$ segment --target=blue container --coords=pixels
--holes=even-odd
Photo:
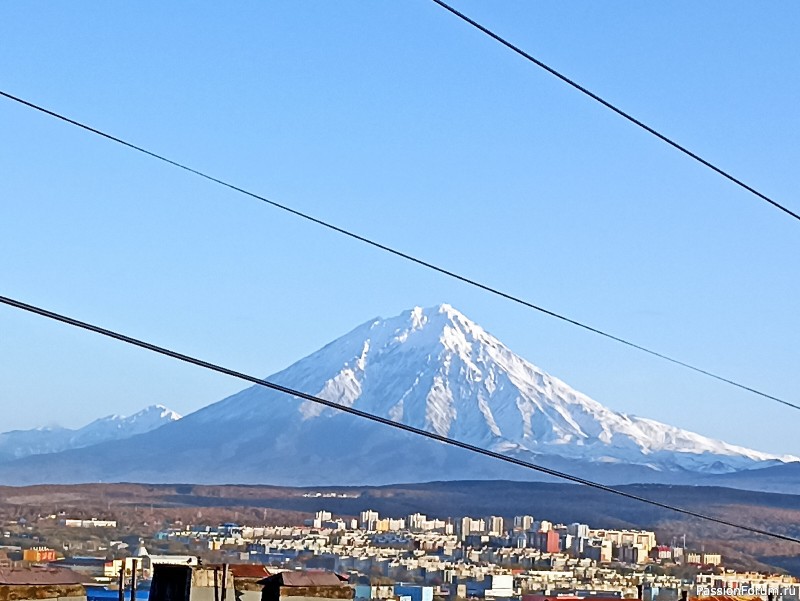
[[[86,586],[87,601],[118,601],[119,594],[117,589],[111,589],[107,587],[99,586]],[[149,601],[149,586],[145,588],[137,588],[135,601]],[[131,593],[130,589],[125,589],[125,601],[131,601]]]

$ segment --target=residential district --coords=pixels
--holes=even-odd
[[[281,596],[410,601],[520,599],[524,601],[631,599],[660,601],[717,596],[759,597],[767,601],[800,601],[800,585],[794,576],[727,570],[719,553],[685,548],[681,540],[660,545],[653,531],[609,529],[582,523],[560,524],[526,514],[507,519],[499,516],[438,519],[417,513],[402,517],[386,517],[368,509],[357,518],[342,518],[321,510],[302,525],[183,524],[178,521],[148,537],[126,536],[116,539],[116,520],[56,514],[6,522],[2,536],[5,543],[0,549],[0,599],[49,598],[34,586],[45,586],[56,592],[49,597],[162,601],[189,601],[188,595],[175,597],[175,590],[190,591],[194,600],[225,601],[227,588],[231,588],[230,601],[242,600],[256,589],[264,600],[268,589]],[[180,569],[187,579],[186,587],[162,584]],[[13,593],[13,587],[29,587]]]

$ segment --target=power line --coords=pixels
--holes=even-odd
[[[523,306],[539,312],[650,355],[789,407],[800,411],[800,405],[772,395],[635,343],[538,305],[514,295],[437,265],[381,243],[250,191],[169,158],[43,107],[1,90],[0,95],[11,100],[151,157],[284,211],[291,214],[426,268]]]
[[[461,441],[433,432],[418,428],[309,394],[219,365],[82,321],[4,296],[0,296],[0,303],[52,320],[85,330],[174,359],[251,383],[365,419],[475,453],[571,482],[692,517],[781,540],[800,544],[800,539],[729,521],[650,499],[563,472],[552,469]]]
[[[800,215],[747,184],[726,171],[707,160],[623,110],[533,56],[486,27],[441,0],[432,0],[433,2],[511,50],[612,111],[708,168],[778,209],[800,221]]]

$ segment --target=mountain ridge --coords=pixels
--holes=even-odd
[[[130,416],[114,414],[99,418],[82,427],[74,429],[57,426],[36,428],[25,430],[16,430],[0,433],[0,461],[7,461],[33,455],[54,453],[77,448],[81,448],[112,440],[119,440],[148,432],[167,423],[181,419],[180,415],[163,405],[155,403]]]
[[[558,469],[611,483],[646,481],[678,482],[703,476],[798,462],[798,457],[773,455],[736,446],[645,418],[615,412],[518,356],[487,331],[447,304],[427,309],[417,307],[392,318],[370,320],[267,379],[272,382],[473,444]],[[23,483],[55,477],[65,481],[134,481],[163,482],[186,476],[208,483],[361,484],[437,479],[520,477],[514,468],[362,420],[255,385],[152,432],[100,447],[68,451],[46,458],[30,458],[0,467],[0,476]],[[92,465],[90,455],[133,455],[136,459]]]
[[[353,407],[358,402],[361,409],[472,443],[493,444],[500,450],[550,454],[581,460],[635,463],[663,469],[713,470],[720,460],[725,464],[716,471],[730,471],[752,467],[759,463],[798,461],[798,457],[767,454],[719,441],[646,418],[614,412],[511,352],[504,344],[447,304],[429,309],[417,307],[394,318],[371,320],[271,377],[272,381]],[[191,417],[218,420],[234,415],[246,419],[262,411],[247,400],[247,395],[235,395],[197,412]],[[334,412],[305,400],[299,409],[304,422]],[[413,368],[405,370],[408,356],[420,348],[423,352],[412,358]],[[443,352],[432,358],[430,350],[439,344]],[[325,379],[315,378],[310,371],[328,374]],[[379,364],[367,375],[368,363]],[[374,395],[375,388],[392,392]],[[417,392],[417,404],[408,402]],[[706,462],[704,454],[715,456]],[[681,452],[678,458],[667,454]]]

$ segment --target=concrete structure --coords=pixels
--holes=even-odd
[[[546,520],[537,520],[533,522],[531,529],[536,532],[542,531],[545,532],[553,529],[553,522]]]
[[[656,540],[655,533],[651,531],[639,530],[621,530],[599,529],[592,529],[588,532],[590,537],[609,541],[614,545],[618,547],[625,545],[637,545],[644,549],[645,553],[649,554],[652,548],[656,546]]]
[[[460,535],[462,540],[466,539],[467,536],[474,534],[482,534],[486,533],[486,524],[484,519],[475,519],[468,517],[463,517],[460,523]]]
[[[549,529],[549,530],[533,533],[531,542],[533,547],[534,548],[546,553],[556,553],[560,552],[560,539],[557,532],[555,530]]]
[[[234,564],[229,566],[229,572],[233,579],[233,587],[235,591],[236,601],[260,601],[263,587],[260,583],[263,579],[272,575],[270,571],[264,566],[251,564]],[[225,566],[212,566],[219,569]]]
[[[359,522],[359,526],[363,529],[370,531],[374,531],[377,523],[380,518],[378,512],[371,510],[365,510],[360,513]]]
[[[57,559],[56,550],[45,547],[35,547],[23,550],[23,560],[34,563],[42,563],[55,561]]]
[[[120,567],[119,563],[113,560],[109,560],[104,557],[73,557],[68,559],[62,559],[51,563],[53,567],[64,568],[74,571],[84,576],[95,578],[115,578]]]
[[[394,590],[394,586],[390,585],[355,585],[355,601],[383,600],[392,599],[395,597]]]
[[[513,576],[510,574],[495,574],[490,576],[490,587],[484,593],[485,599],[508,599],[514,597],[513,580]]]
[[[721,591],[733,589],[743,596],[755,596],[765,600],[771,595],[774,598],[786,598],[793,595],[786,595],[791,591],[795,592],[794,598],[797,598],[798,585],[794,577],[787,575],[767,575],[754,572],[734,572],[729,570],[722,574],[698,574],[695,578],[695,587],[694,591],[697,597],[721,596]]]
[[[150,591],[149,601],[236,601],[233,578],[228,567],[198,568],[187,565],[163,564],[155,564],[153,568],[153,575]]]
[[[433,587],[429,586],[425,586],[401,584],[394,585],[394,595],[402,601],[433,601]]]
[[[612,558],[613,546],[611,541],[599,539],[589,539],[584,545],[583,552],[583,556],[594,560],[601,563],[610,562]]]
[[[425,529],[425,525],[428,520],[426,515],[419,513],[407,515],[406,521],[406,525],[409,530],[417,532]]]
[[[578,523],[573,523],[568,526],[568,533],[577,538],[589,538],[590,527],[586,524]]]
[[[631,545],[627,544],[618,548],[617,553],[617,559],[623,563],[632,564],[636,564],[643,563],[649,559],[649,558],[642,547],[638,545]]]
[[[84,587],[81,583],[82,579],[79,575],[69,570],[48,567],[44,568],[0,568],[0,599],[17,601],[40,600],[75,601],[86,601],[86,592]]]
[[[317,601],[326,599],[337,600],[349,600],[354,599],[354,589],[334,573],[325,571],[287,571],[270,576],[260,581],[262,588],[261,601],[279,601],[283,599],[291,599],[291,601]]]
[[[500,536],[505,534],[504,527],[504,521],[502,517],[496,516],[490,516],[487,520],[488,534],[496,536]]]
[[[102,520],[95,518],[87,520],[68,518],[64,518],[59,521],[60,524],[67,527],[90,528],[102,527],[105,528],[117,528],[117,520]]]

